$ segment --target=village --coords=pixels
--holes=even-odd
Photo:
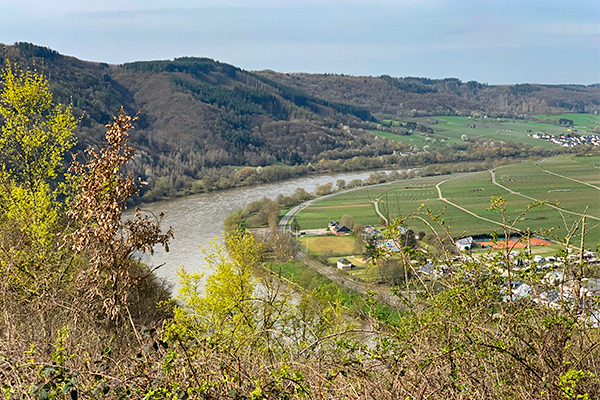
[[[532,138],[537,139],[541,139],[551,141],[551,142],[563,147],[573,147],[579,145],[585,145],[600,146],[600,134],[581,135],[577,134],[577,130],[568,129],[567,131],[572,133],[561,134],[559,135],[554,135],[542,132],[538,132],[531,135]]]
[[[465,265],[486,270],[491,280],[493,275],[500,279],[504,301],[516,301],[526,298],[551,307],[560,307],[573,302],[578,291],[584,297],[600,296],[600,279],[584,279],[582,286],[564,273],[565,267],[579,263],[589,267],[598,265],[597,253],[591,250],[569,248],[563,256],[555,256],[560,245],[546,238],[532,237],[512,237],[507,240],[467,236],[453,239],[452,245],[447,248],[448,257],[428,258],[435,253],[431,240],[427,241],[423,232],[416,234],[409,228],[399,227],[400,238],[391,237],[386,226],[357,226],[360,232],[336,221],[329,221],[327,228],[298,231],[296,236],[304,251],[355,282],[383,288],[405,285],[416,289],[415,282],[421,282],[433,289],[437,282],[461,273],[466,280],[470,273]],[[534,285],[527,279],[532,273],[541,277],[541,284]],[[360,242],[366,248],[365,253],[356,255]],[[599,325],[600,314],[593,323]],[[406,259],[411,264],[404,269]],[[376,262],[374,254],[380,257]]]

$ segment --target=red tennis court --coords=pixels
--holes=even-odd
[[[491,241],[477,241],[476,243],[483,247],[489,246],[496,249],[507,248],[513,248],[518,249],[526,247],[526,242],[518,243],[517,240],[510,239],[507,245],[505,240],[500,240],[494,243]],[[551,242],[543,239],[534,238],[530,238],[530,242],[531,246],[541,246],[553,244]]]

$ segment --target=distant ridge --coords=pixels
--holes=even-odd
[[[379,119],[433,115],[470,115],[476,113],[496,117],[521,117],[534,114],[559,114],[565,112],[591,112],[600,110],[600,86],[518,84],[502,86],[488,85],[473,81],[463,82],[455,78],[437,79],[413,77],[397,78],[386,75],[378,77],[361,77],[331,74],[279,73],[271,70],[247,71],[229,64],[202,57],[182,57],[169,60],[131,62],[121,65],[83,61],[42,46],[21,42],[0,48],[0,61],[4,68],[7,59],[24,67],[34,66],[48,78],[56,102],[72,104],[76,115],[82,117],[77,131],[79,149],[99,144],[105,131],[105,126],[122,105],[129,114],[140,116],[131,138],[139,152],[135,164],[129,165],[130,171],[153,186],[164,176],[177,191],[208,174],[215,175],[214,171],[232,166],[240,167],[313,165],[326,160],[348,160],[358,156],[374,157],[407,150],[406,146],[377,137],[363,129],[370,129]],[[237,185],[232,171],[228,176],[228,185]],[[218,178],[211,187],[220,188]]]

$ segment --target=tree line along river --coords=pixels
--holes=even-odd
[[[236,210],[246,207],[249,203],[266,197],[274,199],[281,194],[287,196],[292,195],[297,188],[302,188],[309,192],[314,192],[317,186],[343,179],[348,182],[354,179],[366,179],[373,171],[304,177],[292,180],[215,192],[199,194],[141,205],[142,211],[157,214],[163,211],[164,215],[161,225],[165,231],[169,226],[173,227],[175,238],[171,241],[169,254],[157,247],[153,256],[147,257],[144,261],[152,267],[163,265],[155,271],[157,275],[166,279],[177,286],[177,271],[180,266],[184,266],[187,271],[195,271],[202,270],[206,264],[201,247],[208,248],[210,240],[221,235],[225,218]],[[129,210],[124,213],[125,218],[132,216],[133,211]]]

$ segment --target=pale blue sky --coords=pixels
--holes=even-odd
[[[183,56],[209,57],[250,70],[271,69],[282,72],[340,73],[358,75],[424,76],[434,78],[455,77],[465,81],[472,80],[494,84],[519,83],[573,83],[588,84],[600,82],[600,2],[596,0],[479,0],[362,0],[283,1],[279,0],[214,1],[102,0],[93,1],[55,0],[0,0],[0,43],[11,44],[17,41],[26,41],[52,48],[62,53],[87,60],[120,63],[141,60],[168,59]]]

